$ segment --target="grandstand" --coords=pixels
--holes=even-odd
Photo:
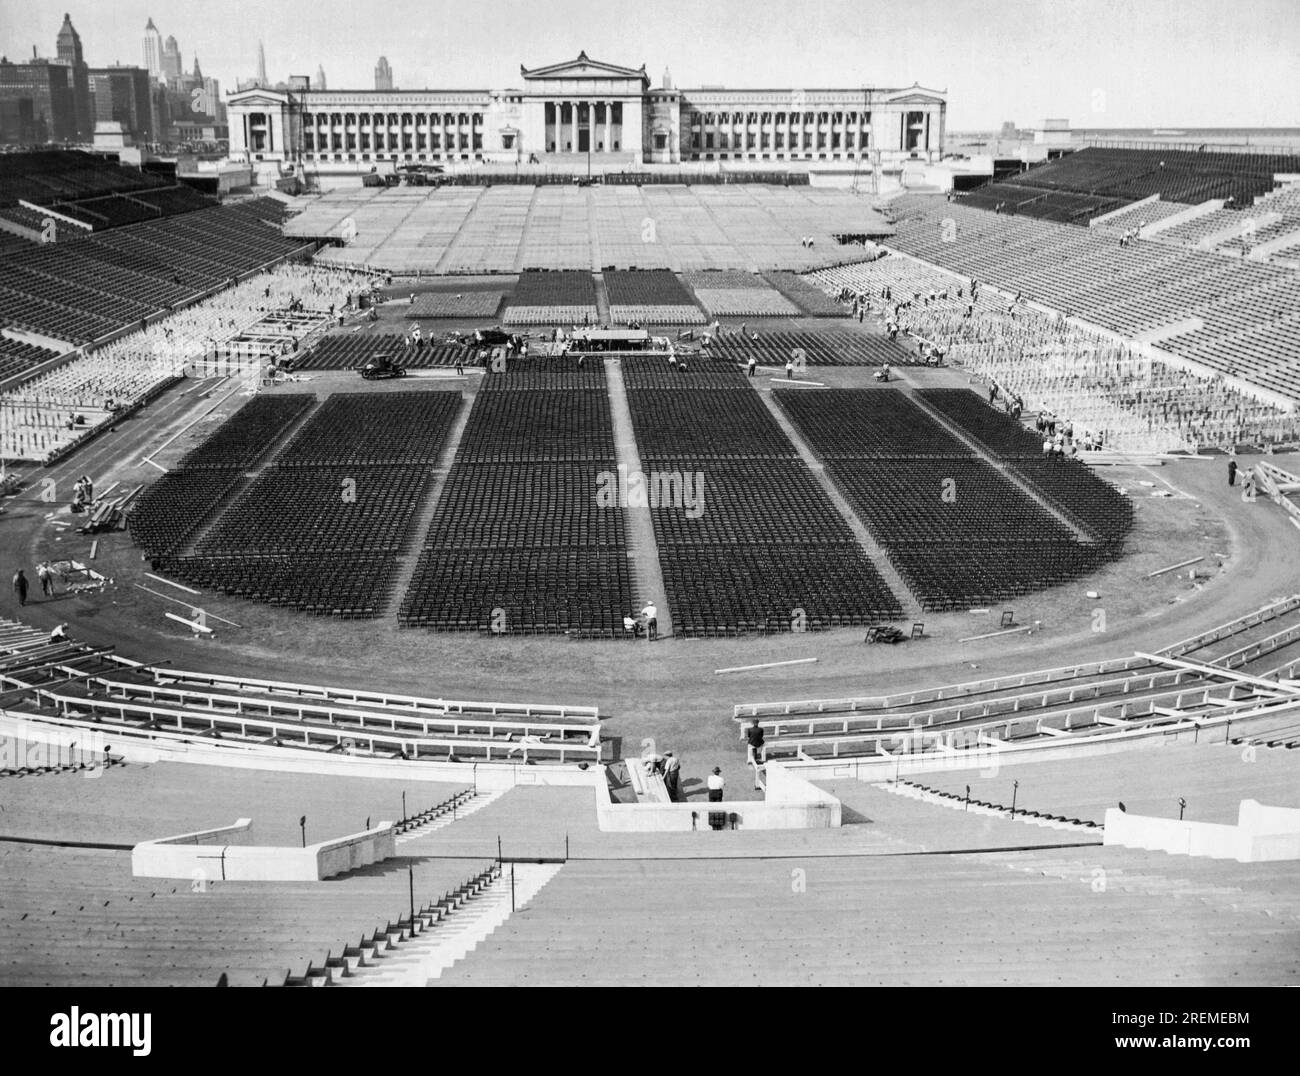
[[[978,278],[1012,295],[1021,294],[1055,311],[1128,339],[1140,337],[1160,354],[1191,363],[1195,369],[1227,376],[1234,388],[1250,387],[1271,401],[1285,400],[1288,411],[1300,395],[1300,386],[1289,359],[1297,344],[1297,325],[1287,298],[1295,292],[1297,272],[1281,265],[1172,246],[1149,234],[1120,249],[1112,237],[1054,222],[996,215],[922,196],[906,196],[893,202],[898,218],[894,247],[967,279]]]
[[[1293,192],[1271,190],[1273,161],[1169,158],[1163,177],[1129,154],[1086,151],[1004,181],[1017,212],[976,208],[1002,192],[883,199],[809,184],[616,182],[594,187],[461,176],[443,188],[359,188],[214,205],[81,154],[25,165],[0,218],[22,230],[40,207],[83,223],[51,245],[5,228],[0,257],[0,454],[18,473],[0,486],[3,545],[32,578],[24,605],[11,587],[0,617],[1,985],[719,985],[1295,983],[1296,859],[1241,863],[1108,844],[1107,813],[1123,801],[1134,825],[1233,824],[1244,800],[1294,811],[1300,724],[1300,598],[1293,596],[1294,528],[1285,511],[1224,481],[1230,451],[1238,484],[1300,443],[1291,331]],[[383,354],[405,373],[393,382],[362,380],[357,369]],[[1225,231],[1243,212],[1210,204],[1258,197],[1252,230]],[[72,511],[72,482],[86,474],[96,487],[89,513]],[[683,762],[679,783],[654,765],[669,749]],[[32,566],[49,561],[55,592],[44,594]],[[1080,900],[1101,870],[1106,898]]]
[[[1178,149],[1134,149],[1090,146],[1031,168],[1007,181],[986,183],[965,197],[964,202],[974,207],[1068,223],[1084,223],[1155,195],[1164,201],[1190,206],[1214,199],[1232,199],[1237,205],[1249,205],[1257,197],[1274,191],[1277,174],[1300,174],[1300,155],[1195,152]]]

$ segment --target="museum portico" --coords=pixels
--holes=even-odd
[[[308,163],[327,170],[368,171],[379,163],[408,164],[471,161],[523,164],[581,154],[605,165],[670,164],[695,161],[822,162],[937,158],[942,153],[946,107],[944,93],[916,86],[900,89],[676,89],[666,70],[659,86],[653,86],[644,66],[629,68],[591,59],[583,51],[572,61],[520,70],[521,87],[502,90],[312,90],[308,78],[295,79],[288,90],[256,88],[229,95],[230,155],[238,161]]]

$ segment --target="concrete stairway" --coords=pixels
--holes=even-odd
[[[491,792],[472,794],[469,798],[458,804],[454,810],[442,812],[428,821],[411,827],[396,837],[396,842],[399,846],[411,840],[428,835],[465,818],[473,814],[494,802],[504,794],[504,789]]]
[[[563,867],[559,863],[509,864],[493,882],[432,927],[408,939],[398,948],[378,952],[371,962],[356,965],[340,983],[351,986],[423,986],[466,956],[510,918],[514,911],[530,902],[537,894]]]

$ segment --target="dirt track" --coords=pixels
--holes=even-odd
[[[1300,539],[1283,512],[1263,498],[1248,506],[1227,486],[1223,461],[1188,460],[1158,468],[1125,467],[1105,472],[1129,488],[1137,506],[1136,525],[1123,560],[1081,581],[978,613],[926,615],[924,640],[893,646],[864,646],[862,629],[727,640],[666,639],[656,643],[442,635],[398,628],[395,622],[318,619],[207,593],[198,599],[144,577],[147,568],[126,532],[100,536],[95,567],[115,581],[101,592],[40,601],[32,567],[46,557],[88,558],[91,539],[53,521],[76,522],[62,496],[54,506],[38,499],[40,481],[48,477],[69,490],[76,474],[92,473],[99,488],[120,480],[128,489],[161,473],[141,459],[228,395],[228,385],[205,399],[179,396],[192,383],[175,389],[56,468],[31,470],[25,492],[2,503],[0,541],[6,573],[25,564],[34,592],[21,618],[44,628],[66,620],[74,637],[144,660],[308,682],[349,683],[452,698],[552,701],[599,705],[622,753],[639,753],[644,736],[683,755],[688,791],[697,791],[710,767],[722,764],[731,794],[748,796],[750,783],[731,715],[735,702],[871,694],[1119,655],[1165,645],[1300,589]],[[135,583],[202,605],[208,614],[237,622],[239,630],[216,622],[216,638],[197,639],[163,612],[188,615],[188,608],[146,594]],[[177,459],[245,398],[237,394],[174,441],[157,458],[163,466]],[[961,638],[995,630],[1005,608],[1013,608],[1017,624],[1042,623],[1035,633],[962,643]],[[360,389],[354,374],[318,374],[286,391]],[[1150,571],[1198,556],[1209,578],[1193,584],[1182,571],[1147,580]],[[817,663],[718,676],[716,668],[810,657]],[[835,383],[851,384],[871,371],[836,369]],[[6,584],[0,611],[17,617],[16,598]],[[409,380],[372,386],[378,392],[421,383]],[[1168,489],[1174,497],[1154,497],[1155,489]],[[931,372],[905,372],[919,381]]]

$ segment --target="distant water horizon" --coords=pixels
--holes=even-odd
[[[1201,127],[1170,124],[1152,127],[1070,127],[1071,137],[1122,138],[1151,138],[1174,137],[1190,139],[1211,138],[1218,140],[1234,139],[1256,141],[1300,139],[1300,126],[1264,127]],[[1000,127],[996,129],[972,130],[953,130],[949,132],[950,136],[969,137],[973,136],[996,137],[1002,133]],[[1029,127],[1021,130],[1035,130],[1039,128]]]
[[[1268,152],[1291,155],[1300,154],[1300,126],[1282,127],[1182,127],[1170,125],[1155,127],[1076,127],[1069,130],[1069,147],[1078,148],[1094,143],[1131,143],[1140,148],[1170,147],[1183,150],[1216,146],[1228,152]],[[969,150],[1014,156],[1021,147],[1032,144],[1030,135],[1005,139],[999,129],[986,131],[948,131],[945,141],[951,150]]]

